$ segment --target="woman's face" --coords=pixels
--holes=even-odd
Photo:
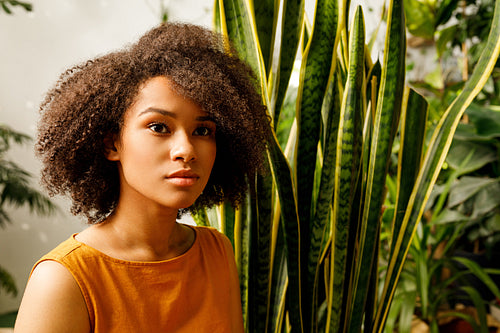
[[[131,200],[145,204],[157,205],[177,210],[191,206],[202,192],[208,181],[216,156],[215,123],[199,106],[171,89],[171,82],[165,77],[156,77],[147,81],[141,88],[135,101],[125,114],[123,127],[119,136],[111,144],[107,142],[106,157],[110,160],[117,162],[120,178],[120,193],[119,204],[124,200]]]

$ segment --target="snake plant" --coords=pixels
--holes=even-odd
[[[476,68],[460,94],[442,116],[429,143],[425,144],[427,104],[424,98],[405,85],[405,61],[406,45],[403,0],[393,0],[388,2],[386,38],[381,61],[372,62],[366,40],[362,6],[350,11],[349,0],[316,0],[314,17],[309,21],[304,10],[304,0],[215,0],[214,27],[231,40],[240,56],[251,65],[260,83],[259,87],[275,129],[279,126],[280,115],[290,82],[293,66],[300,66],[294,121],[290,128],[286,147],[281,148],[276,138],[268,146],[269,174],[249,179],[250,193],[246,201],[235,209],[226,205],[198,212],[193,216],[198,224],[216,226],[232,240],[239,269],[245,329],[250,332],[382,332],[404,261],[419,220],[450,146],[455,130],[464,111],[484,85],[498,57],[500,49],[500,6],[498,0],[488,41]],[[386,175],[391,162],[391,150],[396,135],[400,143],[396,188],[397,196],[387,268],[382,273],[378,267],[381,219],[386,191]],[[379,278],[383,278],[383,290],[378,290]]]

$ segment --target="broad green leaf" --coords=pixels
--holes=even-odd
[[[434,13],[434,9],[431,4],[427,1],[417,0],[404,0],[404,7],[407,20],[407,25],[408,29],[412,35],[424,38],[429,40],[433,40],[435,30],[436,22],[436,18]]]
[[[436,218],[431,221],[432,225],[437,225],[453,223],[466,221],[470,218],[467,216],[462,214],[456,210],[446,209],[444,209]]]
[[[455,37],[457,33],[457,25],[453,25],[443,29],[438,32],[438,37],[436,43],[436,49],[438,56],[439,57],[441,57],[448,49],[449,51],[450,44],[453,40]]]
[[[227,35],[234,45],[241,59],[248,63],[254,70],[257,75],[262,75],[260,70],[258,40],[256,39],[254,22],[251,10],[248,5],[248,1],[238,0],[219,0],[219,4],[218,9],[222,18],[221,21],[225,23],[222,27],[222,32]]]
[[[437,2],[436,3],[436,26],[442,25],[448,22],[450,19],[454,11],[459,3],[459,0],[442,0]]]
[[[465,201],[470,198],[476,194],[482,189],[491,184],[499,182],[497,179],[478,177],[464,176],[451,188],[448,203],[448,207],[453,207]]]
[[[381,78],[381,65],[378,59],[377,60],[370,70],[367,76],[366,87],[366,99],[372,103],[370,104],[372,117],[373,119],[375,116],[375,111],[377,103],[377,98],[379,91],[380,84]]]
[[[417,292],[409,292],[402,296],[402,302],[400,315],[399,322],[398,332],[410,332],[415,311]]]
[[[486,221],[486,227],[492,232],[500,232],[500,214],[496,214],[492,216]]]
[[[488,214],[496,208],[500,206],[500,179],[497,179],[497,182],[485,187],[479,191],[474,199],[473,208],[473,212],[470,218],[477,218],[484,215]]]
[[[224,203],[221,208],[223,209],[223,215],[222,224],[223,228],[221,231],[228,237],[231,242],[233,247],[235,247],[235,229],[237,233],[241,232],[241,223],[238,225],[236,225],[235,220],[236,218],[240,218],[240,216],[237,217],[237,213],[234,208],[228,203]]]
[[[489,138],[500,137],[500,112],[494,110],[492,106],[488,107],[481,106],[476,104],[472,104],[467,110],[466,112],[469,118],[469,121],[475,126],[477,135]]]
[[[486,146],[483,144],[459,140],[454,140],[451,145],[446,161],[450,167],[458,171],[459,175],[470,173],[481,168],[487,164],[497,160],[498,158],[495,150],[491,147]],[[467,164],[463,165],[463,161],[470,153],[473,153]]]

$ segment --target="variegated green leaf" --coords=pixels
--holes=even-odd
[[[303,327],[301,293],[300,251],[301,243],[299,243],[300,238],[300,228],[297,210],[297,205],[291,172],[288,163],[276,139],[272,142],[269,150],[272,174],[277,188],[281,210],[281,221],[283,225],[283,233],[285,241],[285,251],[287,259],[288,283],[287,298],[290,309],[289,316],[293,332],[304,332]]]
[[[311,314],[313,327],[312,331],[315,331],[318,302],[317,297],[320,278],[320,258],[326,244],[330,235],[330,217],[331,205],[334,189],[335,162],[338,127],[340,111],[340,98],[339,94],[338,83],[335,75],[329,82],[328,89],[323,106],[326,116],[325,137],[323,163],[319,191],[316,205],[315,216],[311,225],[311,241],[308,262],[308,281],[312,281],[308,285],[305,293],[312,295]]]
[[[272,256],[271,275],[272,273],[271,283],[269,293],[269,298],[268,311],[266,319],[266,332],[281,332],[280,328],[283,324],[284,313],[285,309],[285,300],[288,282],[287,273],[287,263],[285,239],[283,229],[283,224],[278,220],[273,229],[274,249]]]
[[[219,15],[221,24],[220,25],[222,33],[227,36],[234,46],[240,58],[250,65],[259,80],[264,103],[269,106],[269,101],[267,89],[267,78],[264,64],[261,53],[253,9],[250,1],[240,0],[219,0],[218,6],[215,7]]]
[[[266,328],[266,321],[262,318],[266,318],[268,310],[269,294],[269,283],[271,276],[271,245],[273,214],[273,195],[275,190],[273,185],[272,176],[269,174],[265,176],[257,176],[255,181],[250,185],[253,189],[252,202],[253,212],[250,218],[251,238],[251,265],[250,286],[252,294],[251,296],[252,312],[250,322],[250,332],[265,332]]]
[[[301,268],[303,272],[304,286],[312,282],[307,281],[307,262],[310,245],[310,224],[312,217],[312,202],[317,156],[317,149],[320,137],[321,123],[321,109],[329,78],[338,26],[338,11],[337,0],[319,0],[317,4],[313,31],[304,55],[301,71],[301,81],[299,87],[297,101],[298,137],[296,172],[298,203],[298,210],[301,229]],[[310,314],[311,310],[309,306],[303,308],[304,314],[304,327],[310,327]],[[310,304],[312,295],[303,294],[305,304]]]
[[[274,119],[274,127],[277,128],[280,112],[284,102],[285,96],[288,86],[296,56],[304,19],[304,4],[305,0],[283,0],[284,12],[281,24],[281,40],[279,52],[276,79],[276,85],[272,88],[270,108]]]
[[[268,74],[271,70],[272,56],[274,49],[274,44],[279,6],[279,0],[260,0],[253,2],[255,21],[259,43],[265,68]]]
[[[353,22],[349,42],[349,64],[347,81],[340,114],[336,152],[334,184],[333,217],[334,235],[333,251],[334,264],[331,268],[331,280],[329,290],[330,305],[328,311],[327,330],[342,331],[342,316],[346,314],[342,309],[342,304],[346,287],[345,281],[349,282],[347,259],[349,233],[357,230],[350,230],[351,211],[356,187],[356,183],[360,169],[362,131],[363,125],[364,101],[364,57],[365,37],[364,20],[361,7],[358,7]]]
[[[404,18],[402,4],[402,0],[394,0],[389,3],[385,50],[380,87],[371,139],[366,189],[359,239],[359,250],[352,283],[352,303],[348,310],[346,322],[349,327],[347,331],[352,332],[360,332],[371,273],[376,258],[374,258],[377,236],[380,225],[381,210],[385,195],[385,190],[384,186],[394,137],[397,130],[401,106],[404,84],[406,44]]]
[[[398,164],[397,187],[398,185],[397,199],[392,227],[392,236],[393,234],[391,249],[395,246],[396,237],[400,232],[404,232],[407,230],[401,230],[401,225],[413,187],[415,183],[422,159],[424,147],[424,141],[426,129],[427,113],[428,104],[424,98],[413,90],[407,87],[404,94],[402,111],[401,115],[400,146]]]
[[[248,327],[249,323],[249,316],[252,311],[251,304],[250,276],[250,257],[251,253],[250,232],[250,221],[251,216],[248,216],[251,209],[249,199],[249,195],[247,195],[247,201],[241,204],[239,208],[234,213],[234,235],[235,243],[234,247],[236,260],[238,264],[238,271],[240,279],[240,287],[242,307],[243,319],[245,327]],[[226,231],[229,228],[225,228]]]

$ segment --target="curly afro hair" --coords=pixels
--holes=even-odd
[[[206,207],[226,201],[234,205],[241,201],[247,189],[248,177],[265,169],[265,148],[271,134],[269,118],[256,87],[257,81],[249,66],[240,60],[225,38],[201,27],[189,24],[167,23],[150,30],[135,43],[123,49],[94,59],[69,69],[61,75],[54,87],[49,91],[40,107],[41,116],[36,151],[43,164],[41,180],[51,195],[59,194],[71,196],[72,202],[71,213],[85,215],[90,223],[98,223],[104,220],[115,208],[119,198],[119,181],[117,165],[104,157],[104,141],[107,136],[119,134],[126,110],[130,107],[143,84],[152,77],[165,76],[172,82],[174,90],[196,103],[215,120],[217,128],[216,140],[217,148],[216,160],[207,186],[192,208]]]

